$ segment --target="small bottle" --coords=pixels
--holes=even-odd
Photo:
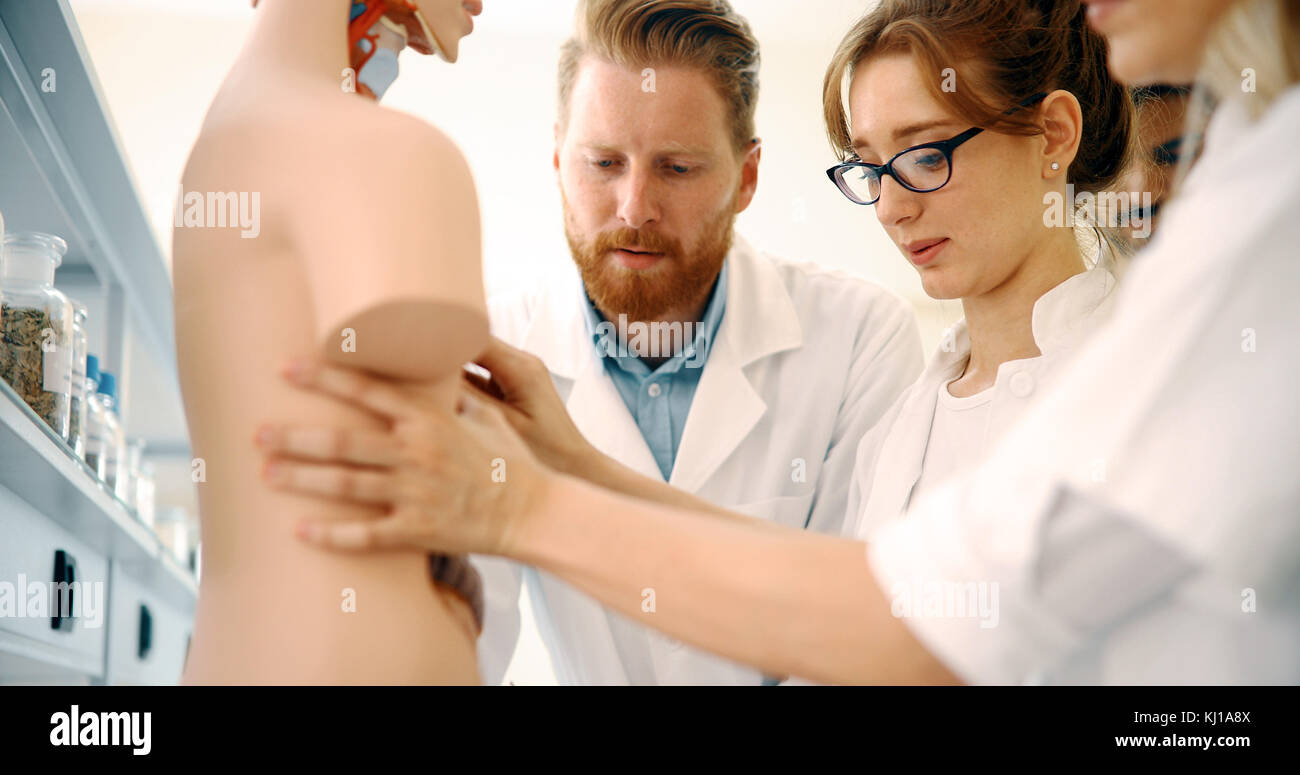
[[[84,457],[87,410],[86,403],[87,395],[86,378],[87,344],[88,340],[85,325],[87,314],[86,307],[80,302],[73,300],[74,313],[73,324],[73,353],[69,429],[67,441],[77,457]]]
[[[104,409],[98,391],[100,374],[97,355],[88,355],[86,365],[87,374],[85,383],[87,416],[85,438],[85,454],[83,459],[101,481],[105,479],[105,453],[108,447],[108,428]]]
[[[146,443],[144,439],[133,437],[126,439],[126,453],[125,462],[119,473],[119,477],[125,479],[124,490],[126,495],[122,499],[127,506],[138,515],[138,482]]]
[[[134,478],[136,485],[136,494],[135,505],[137,518],[148,527],[153,528],[155,523],[155,510],[156,506],[155,497],[156,489],[153,464],[144,461]]]
[[[3,357],[0,361],[0,375],[62,440],[68,438],[73,354],[73,307],[68,298],[53,287],[55,272],[67,250],[67,242],[54,235],[32,232],[6,234],[3,239],[3,278],[0,282],[0,334],[4,343]]]
[[[197,532],[192,528],[190,516],[185,509],[173,507],[164,509],[157,517],[155,531],[164,547],[169,550],[178,563],[192,568],[191,557],[192,543],[197,543]]]
[[[101,371],[98,392],[104,410],[105,434],[104,465],[104,482],[120,500],[125,500],[126,476],[126,457],[125,436],[116,410],[117,400],[115,375],[109,372]]]

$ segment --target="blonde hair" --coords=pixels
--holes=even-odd
[[[560,127],[567,125],[571,92],[582,60],[589,55],[624,67],[687,66],[706,70],[726,102],[733,142],[737,150],[743,150],[755,136],[755,116],[758,94],[760,56],[758,42],[745,18],[735,12],[726,0],[580,0],[576,14],[575,34],[561,48],[558,76]]]
[[[1217,24],[1208,41],[1184,125],[1184,136],[1202,138],[1217,104],[1226,101],[1241,101],[1252,120],[1261,117],[1278,97],[1300,81],[1300,5],[1289,0],[1238,0]],[[1175,177],[1172,194],[1176,196],[1197,159],[1197,154],[1187,153],[1181,158]],[[1247,67],[1253,75],[1255,92],[1245,91]]]
[[[1284,0],[1239,0],[1220,20],[1210,38],[1202,65],[1201,81],[1213,97],[1219,100],[1238,99],[1243,101],[1252,118],[1259,118],[1281,94],[1300,81],[1300,5]],[[1253,76],[1255,92],[1245,91],[1248,74]]]

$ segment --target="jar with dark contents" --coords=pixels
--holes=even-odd
[[[55,272],[67,250],[66,242],[57,236],[34,232],[6,234],[4,238],[3,278],[0,282],[0,346],[4,353],[0,361],[0,375],[13,389],[60,438],[66,440],[69,434],[73,355],[73,307],[68,298],[53,286]]]

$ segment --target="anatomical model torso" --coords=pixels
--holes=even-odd
[[[206,480],[199,483],[203,546],[203,574],[192,644],[183,681],[187,683],[476,683],[475,643],[463,600],[432,586],[428,556],[415,553],[338,554],[310,548],[293,538],[293,524],[303,516],[354,520],[380,511],[275,491],[261,483],[262,460],[251,440],[264,421],[328,427],[380,428],[373,416],[291,388],[279,374],[291,358],[311,355],[423,386],[431,401],[453,402],[461,363],[479,354],[486,341],[477,204],[468,168],[452,143],[434,128],[345,90],[347,0],[263,0],[256,28],[211,108],[181,183],[185,194],[239,193],[260,204],[256,229],[205,224],[176,229],[174,240],[175,309],[180,372],[194,456],[201,459]]]

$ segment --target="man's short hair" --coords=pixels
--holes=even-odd
[[[685,66],[702,68],[709,74],[727,104],[734,145],[742,151],[755,136],[755,112],[757,104],[760,57],[759,46],[746,18],[736,13],[727,0],[580,0],[577,11],[575,34],[562,46],[559,65],[559,104],[561,128],[567,125],[571,93],[581,62],[588,55],[625,67]]]

